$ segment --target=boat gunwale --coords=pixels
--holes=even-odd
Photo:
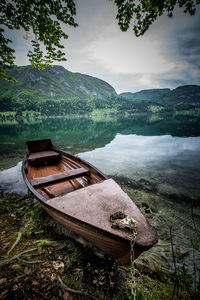
[[[47,199],[40,194],[31,184],[26,175],[25,171],[25,167],[27,160],[29,152],[28,150],[25,154],[22,164],[22,172],[23,178],[28,188],[31,192],[41,203],[41,205],[45,205],[48,208],[54,211],[59,215],[63,216],[67,219],[84,227],[98,233],[106,234],[107,236],[116,240],[122,241],[126,243],[130,243],[131,239],[127,237],[121,237],[116,234],[104,230],[99,228],[94,225],[91,225],[74,217],[70,216],[64,212],[60,211],[62,210],[57,209],[48,203],[45,203],[50,199]],[[104,174],[90,163],[84,160],[79,157],[59,149],[53,145],[52,151],[53,150],[71,158],[77,162],[82,162],[91,169],[98,175],[100,175],[103,177],[103,181],[110,178]],[[151,243],[147,245],[143,245],[139,244],[136,241],[135,246],[136,248],[143,251],[147,250],[153,246],[157,241],[157,234],[155,234],[154,239],[152,239]],[[73,193],[73,191],[69,193],[69,194]],[[152,227],[150,224],[148,226]]]
[[[104,180],[110,178],[107,176],[101,171],[93,165],[92,164],[88,162],[76,155],[73,155],[69,153],[62,150],[60,150],[56,148],[55,147],[55,151],[58,151],[59,153],[64,155],[65,157],[66,155],[74,159],[78,162],[83,162],[85,164],[94,171],[96,171],[94,172],[98,175],[100,174],[103,178],[104,176]]]
[[[88,167],[94,171],[97,175],[101,175],[102,176],[104,180],[109,178],[104,173],[99,170],[94,166],[92,164],[77,156],[64,151],[59,149],[53,144],[52,145],[52,150],[53,150],[65,156],[67,156],[71,158],[77,162],[82,162]],[[27,150],[23,159],[22,164],[22,172],[23,178],[26,184],[30,190],[36,197],[39,200],[45,203],[48,199],[47,199],[44,197],[38,192],[36,190],[31,184],[28,179],[25,173],[25,166],[29,152],[29,150]]]
[[[25,166],[27,159],[28,152],[27,151],[22,162],[22,175],[25,182],[28,188],[35,197],[40,201],[44,203],[48,200],[44,197],[38,192],[34,188],[29,181],[26,175],[25,170]]]

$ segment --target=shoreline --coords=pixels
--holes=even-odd
[[[152,111],[146,112],[133,112],[129,111],[119,112],[107,110],[100,111],[102,110],[92,112],[90,113],[77,114],[55,115],[42,115],[38,112],[34,112],[29,115],[26,114],[26,111],[22,112],[22,116],[18,117],[15,117],[16,112],[14,111],[6,111],[4,112],[0,111],[0,125],[13,124],[17,124],[21,122],[22,121],[33,121],[49,119],[75,119],[80,118],[78,119],[85,118],[93,119],[100,118],[112,118],[110,119],[117,118],[123,118],[143,116],[150,116],[150,117],[154,116],[158,118],[160,117],[167,116],[177,116],[186,115],[199,116],[200,114],[200,110],[196,109],[196,110],[171,111],[159,112],[150,112]]]
[[[108,257],[100,258],[96,256],[88,249],[82,246],[74,240],[69,238],[65,238],[57,232],[61,232],[59,226],[42,210],[38,203],[32,196],[6,195],[1,194],[0,199],[1,205],[0,210],[1,220],[7,220],[6,222],[0,221],[0,229],[2,233],[1,243],[0,260],[1,275],[0,278],[0,296],[12,297],[14,299],[20,295],[23,295],[23,299],[37,295],[37,292],[42,288],[45,295],[51,298],[54,294],[55,299],[62,299],[67,291],[70,295],[75,296],[77,291],[81,291],[80,295],[80,299],[95,297],[95,299],[127,299],[131,296],[130,289],[132,284],[130,275],[131,270],[131,266],[123,267]],[[159,232],[159,242],[151,249],[143,253],[135,262],[135,276],[137,296],[145,297],[151,294],[153,299],[162,300],[171,298],[176,280],[173,268],[173,258],[171,253],[164,250],[166,243],[170,246],[169,237],[164,236]],[[178,294],[173,298],[178,300],[180,295],[189,297],[186,284],[183,279],[178,284],[179,287]],[[147,207],[147,202],[146,200],[140,208],[144,211],[150,209],[155,216],[157,211],[153,211],[151,206]],[[31,252],[23,255],[21,260],[12,258],[26,252],[29,248]],[[181,274],[180,262],[177,261],[177,270]],[[151,223],[155,223],[147,212],[146,215]],[[5,261],[5,254],[11,252],[8,258],[8,262]],[[141,194],[135,193],[135,198],[141,198]],[[16,242],[16,245],[12,251],[10,250]],[[192,286],[189,287],[192,293]],[[177,251],[175,254],[177,260]],[[176,244],[174,240],[174,247]]]

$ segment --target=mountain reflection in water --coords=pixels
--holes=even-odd
[[[102,148],[98,148],[92,151],[80,153],[79,156],[93,164],[99,168],[104,172],[112,176],[122,176],[132,178],[137,181],[142,178],[158,188],[156,189],[160,191],[170,185],[171,192],[173,186],[173,193],[180,193],[188,196],[199,197],[200,191],[200,187],[198,183],[200,179],[200,137],[193,137],[183,138],[173,137],[169,135],[159,136],[149,136],[125,135],[117,134],[113,141],[104,147]]]
[[[156,190],[163,193],[179,194],[199,198],[199,193],[200,143],[200,119],[198,115],[134,115],[136,116],[123,117],[75,118],[53,118],[33,120],[23,120],[13,123],[4,123],[0,124],[0,166],[1,170],[12,167],[22,160],[26,149],[25,142],[28,140],[50,138],[57,146],[66,151],[74,154],[79,153],[81,157],[89,161],[106,173],[106,174],[128,178],[137,183],[143,181]],[[1,172],[0,180],[8,182],[7,178],[4,180]]]

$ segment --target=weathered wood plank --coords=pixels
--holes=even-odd
[[[78,169],[73,169],[66,172],[59,173],[47,176],[38,178],[31,180],[31,185],[34,187],[39,187],[52,184],[65,180],[69,180],[77,177],[89,175],[89,171],[87,169],[83,168],[76,168]]]
[[[138,208],[129,197],[113,179],[108,179],[99,183],[91,185],[68,194],[48,200],[44,203],[70,217],[71,217],[91,226],[102,230],[106,232],[127,240],[131,241],[133,237],[131,232],[112,228],[110,220],[110,215],[119,211],[121,211],[126,215],[133,217],[137,222],[137,231],[136,244],[137,244],[143,247],[150,247],[156,242],[157,236],[155,231]]]

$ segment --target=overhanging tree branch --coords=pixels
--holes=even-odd
[[[14,1],[4,0],[0,4],[0,24],[10,29],[14,29],[18,30],[23,29],[28,32],[31,29],[36,38],[31,41],[33,49],[28,52],[29,60],[33,66],[43,70],[47,66],[51,65],[54,61],[61,61],[66,60],[65,53],[61,51],[64,47],[61,43],[61,39],[67,39],[68,37],[61,28],[61,23],[63,23],[74,27],[78,26],[74,19],[76,12],[75,4],[73,0],[47,0],[49,1],[41,0],[12,0]],[[14,55],[15,52],[10,45],[11,41],[4,36],[5,33],[3,28],[0,28],[0,76],[8,80],[13,80],[10,76],[6,75],[6,70],[10,68],[14,63],[15,56]]]
[[[0,77],[9,80],[16,80],[5,73],[6,71],[14,65],[15,53],[14,49],[10,45],[11,41],[5,37],[5,32],[2,26],[11,30],[15,29],[18,30],[23,29],[27,32],[32,31],[35,38],[31,41],[33,50],[29,50],[27,55],[33,67],[37,67],[39,69],[43,69],[47,66],[51,65],[54,61],[62,61],[66,60],[65,53],[61,50],[65,47],[61,44],[61,40],[68,38],[67,34],[62,30],[61,25],[63,23],[70,26],[77,27],[78,25],[74,19],[76,12],[75,0],[0,0]],[[175,6],[182,8],[184,12],[194,16],[196,11],[196,7],[200,4],[200,0],[117,0],[113,0],[117,6],[118,12],[116,17],[121,30],[126,32],[131,25],[135,35],[140,36],[144,34],[155,20],[164,13],[172,17]]]
[[[196,11],[196,7],[200,4],[200,0],[162,0],[164,1],[156,0],[114,0],[115,4],[116,4],[118,9],[118,13],[116,17],[118,20],[118,24],[122,31],[127,31],[131,24],[131,21],[133,21],[133,31],[137,37],[143,35],[149,28],[152,23],[156,20],[158,16],[160,16],[165,13],[170,17],[172,17],[175,6],[182,8],[185,13],[189,13],[190,15],[194,15]]]

